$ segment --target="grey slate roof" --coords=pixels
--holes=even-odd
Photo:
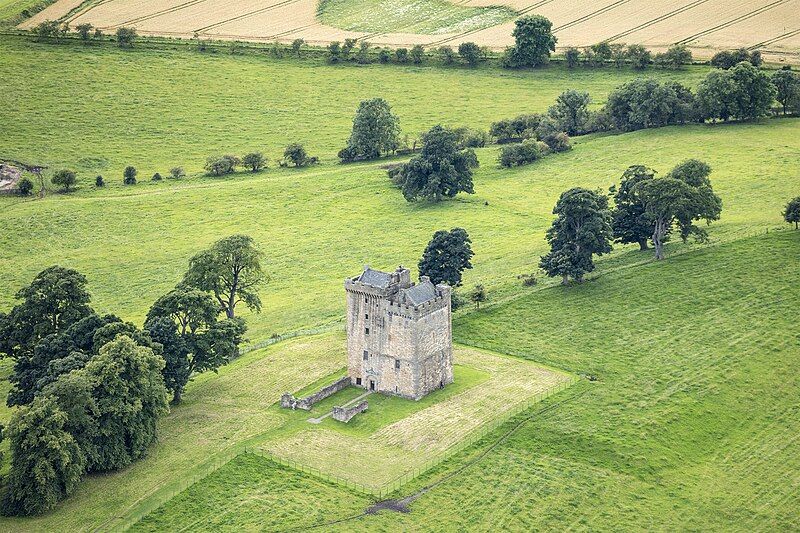
[[[434,299],[436,296],[436,290],[434,285],[429,281],[424,281],[401,291],[409,303],[414,306],[420,305]]]
[[[357,280],[363,283],[374,287],[384,289],[389,286],[391,279],[391,274],[369,268],[366,268]]]

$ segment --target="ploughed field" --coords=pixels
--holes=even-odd
[[[317,45],[347,38],[365,39],[377,45],[397,46],[457,44],[468,41],[498,49],[512,44],[513,20],[520,15],[541,14],[551,19],[560,47],[589,45],[604,41],[643,44],[655,50],[661,50],[677,42],[691,46],[698,56],[711,56],[715,50],[742,47],[760,48],[769,58],[797,61],[800,48],[800,0],[685,0],[678,2],[667,0],[604,0],[597,2],[570,0],[311,0],[137,0],[57,0],[53,5],[23,23],[20,27],[29,28],[44,20],[64,19],[74,25],[86,22],[108,30],[123,26],[134,26],[143,34],[182,37],[199,36],[213,38],[287,42],[300,37]]]

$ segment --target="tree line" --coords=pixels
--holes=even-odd
[[[0,509],[4,515],[30,515],[44,513],[74,491],[84,474],[116,471],[143,457],[157,438],[157,421],[168,413],[167,393],[176,404],[193,374],[216,370],[237,356],[247,326],[235,313],[240,302],[257,313],[262,305],[256,290],[269,280],[260,265],[260,254],[249,236],[235,235],[222,239],[192,258],[181,283],[153,303],[141,328],[114,315],[99,315],[91,306],[86,277],[72,269],[56,266],[45,269],[15,295],[18,302],[8,313],[0,313],[0,355],[14,359],[7,404],[18,407],[0,437],[10,440],[11,465],[0,496]]]

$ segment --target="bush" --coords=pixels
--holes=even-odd
[[[643,70],[647,68],[652,61],[652,56],[651,52],[641,45],[636,44],[628,46],[627,56],[634,69]]]
[[[390,62],[391,58],[391,52],[390,50],[385,48],[381,48],[378,53],[378,60],[379,62],[384,64]]]
[[[458,48],[458,55],[470,66],[476,66],[480,60],[481,51],[479,46],[473,42],[462,42]]]
[[[395,50],[395,58],[398,63],[404,63],[408,62],[408,49],[404,48],[399,48]]]
[[[565,58],[566,64],[568,68],[572,69],[578,66],[580,58],[580,52],[576,47],[571,47],[566,50],[565,54]]]
[[[162,179],[162,177],[160,173],[156,172],[152,177],[152,181],[161,181]]]
[[[522,281],[522,286],[529,287],[537,285],[538,281],[535,274],[531,273],[532,274],[522,274],[517,277]]]
[[[22,177],[17,185],[18,193],[22,196],[27,196],[31,194],[34,186],[33,182],[27,177]]]
[[[265,168],[265,158],[261,152],[253,152],[245,155],[242,159],[242,163],[253,172],[257,172],[264,168]]]
[[[744,48],[739,48],[741,49],[730,51],[732,50],[723,51],[719,52],[713,56],[710,62],[711,66],[727,70],[733,67],[743,61],[749,62],[757,67],[761,65],[762,61],[761,54],[758,50],[751,52]]]
[[[524,114],[511,119],[501,120],[492,124],[489,131],[490,135],[496,138],[499,144],[517,141],[527,138],[535,137],[534,132],[539,125],[542,119],[542,115],[538,114]]]
[[[291,164],[295,167],[301,167],[318,163],[318,157],[309,157],[303,145],[298,143],[291,143],[286,148],[284,152],[284,161],[286,165]]]
[[[105,182],[103,176],[101,175],[97,175],[95,179],[95,186],[99,188],[105,186]]]
[[[137,37],[137,33],[135,28],[131,27],[123,27],[125,26],[117,28],[116,35],[118,46],[122,48],[128,48],[133,47],[134,42]]]
[[[438,53],[443,63],[447,65],[453,64],[455,61],[456,55],[452,47],[448,46],[443,46],[438,49]]]
[[[238,157],[230,155],[225,155],[218,157],[209,157],[206,162],[204,168],[208,173],[209,175],[218,176],[233,173],[237,166],[242,163]]]
[[[418,44],[411,49],[410,54],[411,59],[414,64],[422,64],[424,60],[424,47]]]
[[[572,149],[570,138],[565,132],[559,132],[554,135],[548,137],[542,140],[552,152],[559,153],[568,151]]]
[[[171,169],[170,170],[170,174],[171,178],[176,179],[180,179],[186,176],[184,169],[181,167],[175,167]]]
[[[301,56],[301,49],[305,42],[302,38],[298,38],[293,40],[291,47],[296,56],[299,57]]]
[[[51,179],[51,182],[55,185],[60,186],[64,192],[69,192],[76,183],[76,172],[71,170],[63,169],[56,172]]]
[[[341,58],[341,45],[338,41],[334,41],[329,44],[327,48],[327,57],[329,62],[334,63],[338,62]]]
[[[138,173],[135,167],[129,166],[124,169],[123,175],[123,183],[126,185],[135,185],[137,182],[136,177]]]
[[[499,158],[500,165],[507,168],[529,164],[543,157],[548,151],[548,147],[544,142],[528,139],[519,144],[505,146],[501,151]]]

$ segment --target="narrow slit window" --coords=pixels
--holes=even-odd
[[[365,327],[365,334],[368,335],[369,335],[370,331],[371,330],[367,327],[366,329]]]
[[[399,359],[395,359],[395,369],[398,370],[400,369],[400,361]]]
[[[368,357],[369,355],[367,350],[364,350],[363,353],[363,360],[368,360]]]

